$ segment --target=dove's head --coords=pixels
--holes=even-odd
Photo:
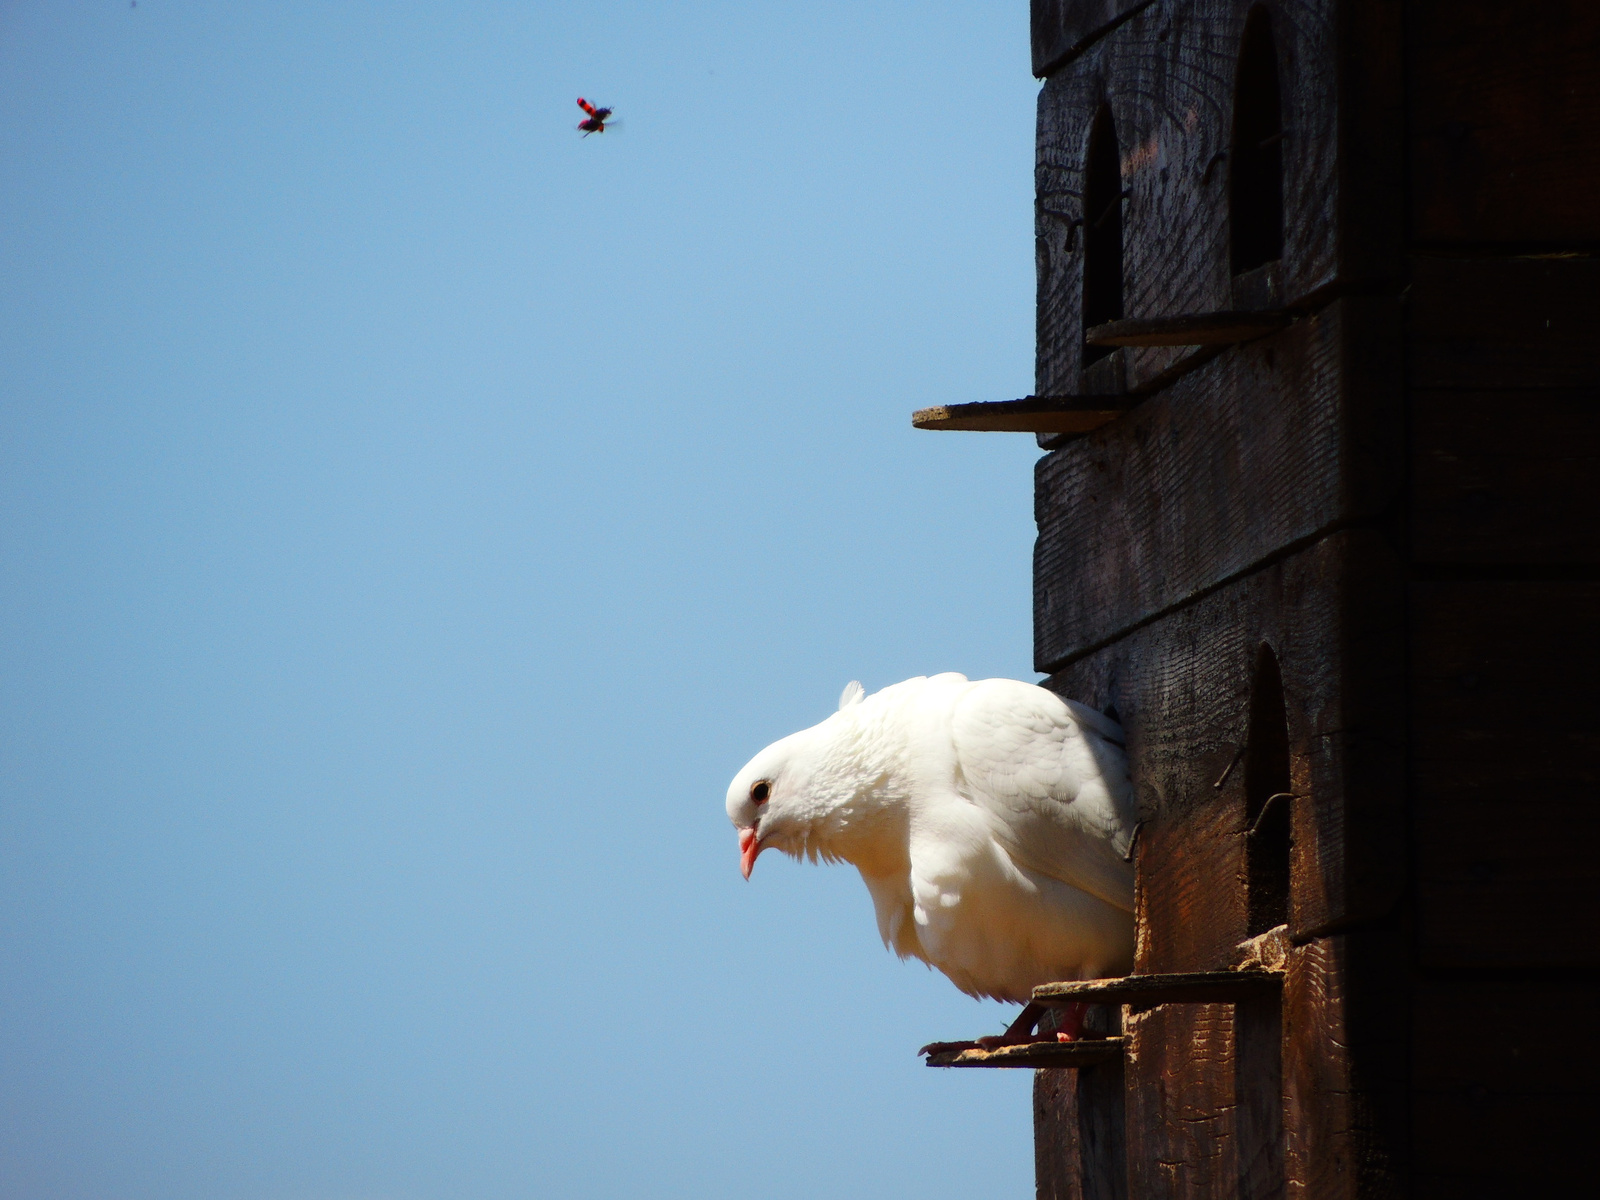
[[[729,787],[726,802],[727,813],[739,832],[741,871],[747,880],[761,851],[772,846],[795,856],[804,851],[813,807],[809,797],[810,772],[806,765],[815,729],[809,729],[780,740],[757,754],[736,776]]]
[[[761,851],[774,847],[791,856],[844,857],[843,849],[832,842],[842,814],[847,822],[850,800],[860,794],[848,748],[855,742],[852,710],[864,695],[860,684],[852,682],[843,692],[839,712],[816,726],[789,736],[762,749],[734,778],[727,793],[726,810],[739,835],[741,869],[747,880]]]

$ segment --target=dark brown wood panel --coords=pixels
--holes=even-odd
[[[1370,931],[1315,940],[1290,952],[1283,1006],[1285,1160],[1291,1195],[1324,1200],[1394,1200],[1407,1196],[1408,1148],[1407,1058],[1409,1029],[1402,1015],[1408,1007],[1407,944],[1398,932]]]
[[[1087,391],[1081,367],[1084,194],[1085,160],[1089,130],[1105,94],[1107,48],[1103,41],[1046,81],[1037,101],[1035,229],[1036,285],[1036,395],[1075,394]]]
[[[1036,1073],[1034,1088],[1036,1192],[1037,1200],[1124,1200],[1128,1197],[1124,1107],[1124,1069],[1121,1060],[1079,1070],[1042,1070]]]
[[[1032,67],[1035,76],[1043,77],[1058,69],[1075,53],[1079,52],[1097,37],[1132,11],[1149,5],[1153,0],[1031,0],[1031,33]]]
[[[1235,1044],[1234,1087],[1236,1154],[1238,1161],[1238,1182],[1233,1194],[1240,1200],[1286,1200],[1287,1186],[1283,1139],[1283,1034],[1281,994],[1276,993],[1241,1002],[1234,1005],[1234,1030]]]
[[[1227,969],[1233,943],[1245,937],[1243,866],[1245,772],[1239,764],[1247,734],[1252,677],[1261,645],[1271,646],[1281,668],[1293,790],[1290,925],[1300,938],[1392,912],[1404,879],[1404,610],[1399,559],[1379,533],[1356,531],[1335,534],[1071,663],[1045,681],[1054,691],[1099,707],[1115,706],[1124,726],[1142,826],[1135,844],[1140,919],[1136,969],[1141,972]]]
[[[1137,945],[1135,970],[1141,973],[1227,970],[1237,958],[1236,946],[1247,937],[1246,893],[1242,885],[1244,841],[1241,835],[1244,821],[1241,796],[1204,797],[1189,808],[1146,822],[1136,848],[1138,876],[1142,883],[1136,894]]]
[[[1423,964],[1435,967],[1558,967],[1599,965],[1600,877],[1589,849],[1600,840],[1600,722],[1596,721],[1595,690],[1600,668],[1600,582],[1430,582],[1411,585],[1411,701],[1420,948]]]
[[[1538,565],[1600,563],[1600,389],[1503,391],[1414,391],[1411,402],[1412,544],[1414,560],[1428,564]]]
[[[1233,308],[1228,225],[1228,154],[1232,131],[1234,79],[1250,0],[1169,1],[1143,8],[1052,75],[1039,95],[1036,173],[1037,207],[1038,328],[1036,393],[1059,394],[1088,390],[1080,372],[1084,169],[1089,131],[1102,104],[1109,105],[1117,128],[1124,189],[1124,316],[1145,318]],[[1266,6],[1272,13],[1282,93],[1285,245],[1277,274],[1283,301],[1294,306],[1336,284],[1395,279],[1401,274],[1401,102],[1397,0],[1356,0],[1335,7],[1315,0],[1281,0]],[[1127,373],[1130,389],[1155,385],[1184,353],[1180,348],[1130,350]]]
[[[1542,0],[1538,3],[1508,4],[1501,0],[1408,0],[1406,32],[1411,104],[1409,118],[1412,236],[1425,241],[1545,243],[1600,242],[1600,69],[1600,5],[1591,0]]]
[[[1418,388],[1473,390],[1548,388],[1595,388],[1600,380],[1600,258],[1471,258],[1419,257],[1412,259],[1407,321],[1410,381]]]
[[[1125,1063],[1129,1194],[1142,1200],[1205,1200],[1237,1196],[1241,1170],[1234,1091],[1236,1063],[1234,1010],[1232,1005],[1170,1005],[1128,1018],[1127,1031],[1133,1046]]]
[[[1398,304],[1381,298],[1339,301],[1281,334],[1229,352],[1113,423],[1039,461],[1036,471],[1035,638],[1036,668],[1045,671],[1341,523],[1378,514],[1397,501],[1402,487],[1403,435]]]
[[[1496,967],[1594,966],[1600,963],[1594,919],[1600,911],[1593,858],[1578,836],[1595,836],[1594,808],[1600,799],[1592,783],[1575,794],[1557,791],[1563,781],[1524,780],[1506,786],[1508,797],[1488,802],[1420,796],[1417,829],[1419,845],[1419,890],[1424,960],[1432,965],[1488,965]],[[1527,811],[1548,787],[1549,797],[1535,815]]]
[[[1263,969],[1236,969],[1217,971],[1166,973],[1141,973],[1116,979],[1065,981],[1038,985],[1033,990],[1033,1001],[1058,1007],[1064,1004],[1087,1002],[1127,1005],[1140,1010],[1168,1003],[1234,1003],[1266,997],[1274,1001],[1281,990],[1282,976],[1279,972]],[[1230,946],[1229,961],[1237,959]]]
[[[1413,1122],[1415,1141],[1415,1195],[1426,1200],[1498,1200],[1513,1196],[1580,1196],[1594,1189],[1594,1165],[1590,1145],[1600,1117],[1600,1041],[1593,1032],[1600,1020],[1600,986],[1590,983],[1429,983],[1418,987],[1413,1013]]]

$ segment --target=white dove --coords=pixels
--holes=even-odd
[[[1000,678],[972,682],[959,673],[909,679],[866,697],[859,682],[845,687],[838,711],[819,724],[773,743],[754,757],[731,782],[725,808],[738,831],[744,877],[769,846],[796,858],[843,860],[857,867],[871,895],[885,946],[938,968],[968,995],[1028,1003],[1033,986],[1049,981],[1122,975],[1131,968],[1134,948],[1133,871],[1126,859],[1135,827],[1135,804],[1119,725],[1109,717],[1032,684]],[[1064,1022],[1075,1035],[1081,1007]]]

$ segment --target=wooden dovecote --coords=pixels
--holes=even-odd
[[[1592,864],[1600,827],[1600,48],[1600,5],[1570,0],[1520,7],[1479,0],[1034,0],[1032,34],[1039,93],[1037,167],[1037,399],[924,410],[923,427],[1029,429],[1047,451],[1036,467],[1035,666],[1060,693],[1117,712],[1139,795],[1136,979],[1239,975],[1264,934],[1280,939],[1273,986],[1248,997],[1117,1001],[1093,1020],[1108,1042],[1094,1062],[1040,1070],[1034,1096],[1040,1197],[1457,1197],[1567,1194],[1586,1185],[1585,1133],[1600,1116],[1592,1019],[1600,1014],[1600,873]]]

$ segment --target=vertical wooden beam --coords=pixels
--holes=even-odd
[[[1081,1070],[1043,1070],[1036,1072],[1034,1088],[1036,1195],[1039,1200],[1127,1200],[1127,1152],[1124,1127],[1124,1071],[1121,1059]]]

